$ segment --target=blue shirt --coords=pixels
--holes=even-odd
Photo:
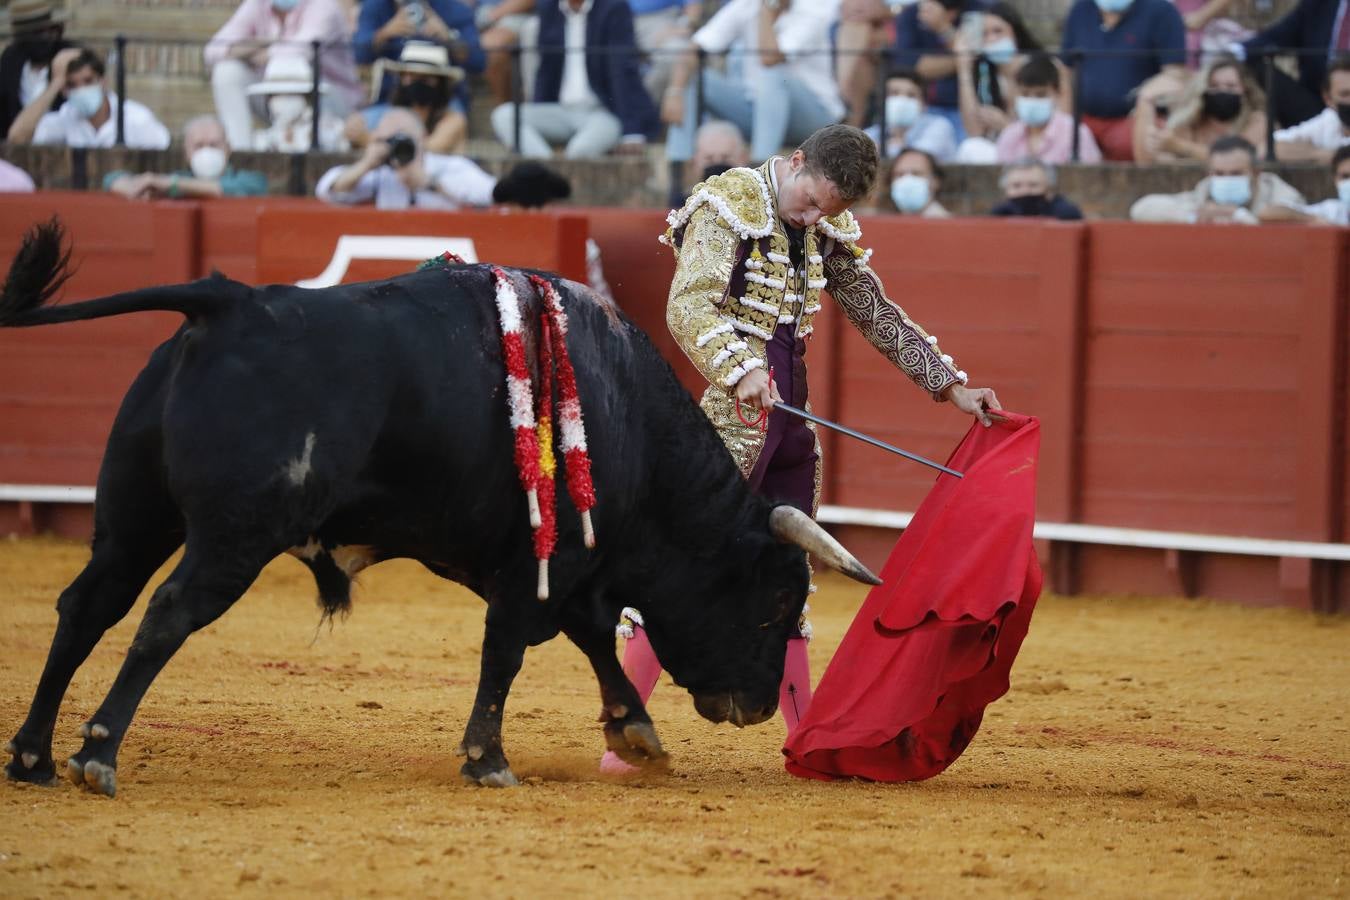
[[[394,38],[387,42],[377,55],[373,45],[375,32],[398,13],[400,4],[394,0],[362,0],[353,47],[356,62],[366,66],[379,57],[398,60],[405,42],[402,38]],[[466,44],[468,51],[467,59],[459,64],[452,59],[452,64],[460,65],[469,72],[478,73],[484,70],[486,58],[480,42],[473,9],[458,0],[421,0],[442,19],[449,28],[458,32],[458,39]]]
[[[674,7],[683,8],[690,0],[627,0],[635,16],[649,14]]]
[[[1074,65],[1073,51],[1083,51],[1081,79],[1081,107],[1084,114],[1106,118],[1122,118],[1133,112],[1134,100],[1129,94],[1145,81],[1160,72],[1164,65],[1185,65],[1185,27],[1180,15],[1169,0],[1135,0],[1113,29],[1102,28],[1102,15],[1093,0],[1076,0],[1066,19],[1062,41],[1065,62]],[[1104,56],[1094,51],[1107,51]]]
[[[938,35],[920,23],[918,17],[918,3],[911,3],[896,18],[896,41],[891,55],[897,67],[914,68],[922,55],[950,55],[950,50]],[[929,106],[957,108],[959,104],[957,79],[955,75],[946,78],[930,80],[927,89],[927,102]],[[970,11],[982,11],[986,5],[984,0],[968,0],[962,6],[962,15]]]

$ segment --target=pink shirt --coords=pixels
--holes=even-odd
[[[321,76],[352,109],[360,105],[365,92],[358,79],[351,47],[351,29],[346,11],[339,0],[300,0],[295,8],[281,16],[274,11],[271,0],[243,0],[235,12],[205,46],[203,58],[209,67],[224,59],[231,44],[241,41],[276,41],[297,42],[271,47],[269,54],[299,54],[309,61],[312,53],[309,42],[317,40],[325,44],[334,43],[340,46],[325,47],[321,56]]]
[[[1029,156],[1035,156],[1046,163],[1059,164],[1070,162],[1072,155],[1072,116],[1061,111],[1055,111],[1040,137],[1039,152],[1033,154],[1029,147],[1026,125],[1019,121],[1015,121],[1004,129],[997,140],[997,154],[1000,163],[1010,163]],[[1096,163],[1102,160],[1100,149],[1086,125],[1080,125],[1079,162]]]

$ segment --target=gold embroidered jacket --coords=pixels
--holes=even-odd
[[[805,271],[795,270],[790,261],[788,236],[778,216],[770,171],[772,160],[757,169],[735,168],[698,184],[684,206],[668,215],[669,227],[662,239],[674,249],[678,260],[667,306],[667,325],[684,352],[710,383],[701,403],[747,476],[757,461],[764,435],[743,425],[736,415],[732,389],[747,372],[766,365],[766,344],[779,324],[795,324],[798,337],[811,335],[814,317],[821,309],[821,290],[828,290],[853,325],[917,385],[938,399],[946,388],[967,378],[938,347],[936,341],[885,295],[881,281],[867,264],[872,252],[858,246],[861,230],[850,212],[824,219],[805,231]]]

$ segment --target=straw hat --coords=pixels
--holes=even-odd
[[[54,24],[58,24],[65,21],[67,16],[64,9],[59,9],[52,0],[10,0],[5,26],[16,35],[44,29]]]
[[[313,88],[313,75],[311,66],[304,58],[293,55],[284,55],[271,58],[266,65],[262,80],[246,89],[248,95],[294,94],[309,94]],[[321,82],[319,86],[320,93],[327,93],[329,89],[327,85]]]
[[[384,70],[446,77],[456,81],[464,77],[464,69],[450,64],[449,52],[446,47],[436,43],[425,41],[409,40],[404,45],[398,61],[384,61]]]

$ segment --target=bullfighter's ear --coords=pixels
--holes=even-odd
[[[783,542],[795,544],[818,558],[826,565],[861,583],[880,586],[881,580],[859,561],[817,523],[799,509],[784,504],[774,508],[770,515],[770,530],[774,537]]]

